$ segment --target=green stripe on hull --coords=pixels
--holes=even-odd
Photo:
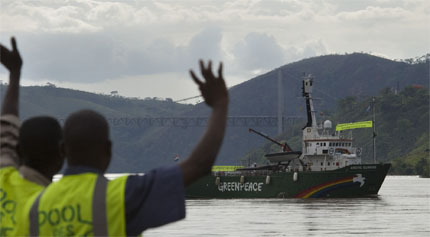
[[[329,197],[360,197],[377,195],[391,165],[389,164],[367,164],[365,165],[352,165],[337,170],[329,171],[309,171],[297,172],[297,180],[294,181],[294,172],[270,172],[266,175],[248,173],[242,174],[225,172],[224,175],[215,176],[211,175],[204,177],[187,188],[186,193],[187,198],[282,198],[306,198]],[[219,185],[217,185],[217,177],[219,177]],[[243,176],[243,182],[241,182],[241,176]],[[268,175],[270,180],[266,180]]]

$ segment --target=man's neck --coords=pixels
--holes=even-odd
[[[21,165],[19,169],[20,175],[25,179],[38,184],[42,186],[48,186],[52,181],[52,176],[49,178],[45,176],[41,173],[34,169],[28,166],[24,165]]]
[[[103,174],[103,173],[100,169],[93,167],[85,165],[71,165],[69,164],[66,169],[64,173],[64,175],[72,175],[84,173],[92,173]]]

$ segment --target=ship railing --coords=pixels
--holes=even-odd
[[[269,170],[248,170],[244,171],[222,171],[212,172],[212,175],[217,176],[254,176],[269,175],[275,173],[275,171]]]
[[[338,136],[342,139],[351,139],[351,140],[353,139],[352,130],[346,130],[348,131],[344,131],[336,132]]]
[[[333,135],[314,135],[310,138],[312,139],[319,140],[324,140],[341,139],[345,139],[352,140],[353,138],[352,134],[340,133],[342,134],[337,133]]]

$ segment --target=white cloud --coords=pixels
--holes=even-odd
[[[72,5],[48,6],[31,1],[26,2],[24,1],[13,1],[11,2],[2,3],[1,18],[7,20],[1,25],[6,27],[1,30],[4,31],[10,31],[17,30],[27,32],[32,32],[36,31],[47,32],[74,33],[91,32],[102,30],[99,26],[94,25],[82,18],[85,14],[84,9]],[[31,20],[32,23],[28,24]]]
[[[49,33],[33,35],[27,33],[18,38],[18,43],[23,54],[27,75],[34,80],[48,78],[58,81],[89,82],[100,81],[128,76],[155,74],[170,72],[185,72],[201,58],[219,61],[223,56],[221,45],[222,35],[220,29],[216,27],[207,27],[197,34],[185,45],[175,45],[174,41],[164,38],[155,39],[147,44],[129,44],[125,41],[111,37],[107,32],[84,33],[78,34]]]
[[[266,34],[256,33],[251,33],[246,36],[244,40],[238,43],[233,50],[233,53],[235,57],[235,61],[243,68],[250,70],[254,70],[269,69],[280,65],[284,63],[284,50],[276,41],[273,37]]]
[[[320,39],[321,40],[317,40],[306,42],[303,49],[302,47],[301,51],[300,49],[301,55],[298,57],[303,58],[307,58],[322,55],[329,53],[326,47],[324,42]]]
[[[411,13],[408,11],[399,7],[391,8],[386,8],[376,7],[370,6],[365,9],[352,12],[342,12],[337,15],[340,21],[353,21],[361,23],[365,23],[366,25],[370,23],[377,24],[383,21],[407,21],[407,20]]]
[[[48,80],[72,84],[93,83],[100,85],[104,82],[117,80],[130,87],[129,91],[133,91],[131,81],[123,78],[142,78],[147,81],[154,77],[163,78],[166,73],[183,81],[183,77],[179,75],[196,65],[198,57],[225,61],[226,76],[230,75],[235,84],[284,64],[305,58],[328,53],[339,53],[361,51],[378,53],[393,58],[408,58],[428,53],[430,2],[423,0],[399,0],[395,1],[377,0],[346,1],[338,0],[312,1],[280,0],[262,1],[258,0],[212,1],[110,1],[88,0],[48,1],[1,0],[0,5],[0,42],[9,42],[8,35],[16,35],[24,58],[24,73],[32,81]]]

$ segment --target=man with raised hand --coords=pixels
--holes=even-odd
[[[25,215],[20,220],[33,236],[59,235],[64,236],[86,235],[101,236],[126,236],[138,235],[148,228],[156,227],[185,218],[185,187],[210,172],[223,140],[226,124],[228,105],[228,92],[222,74],[222,65],[220,64],[217,77],[212,72],[210,61],[207,66],[200,60],[200,68],[204,81],[200,80],[194,72],[190,71],[191,76],[198,86],[208,106],[212,108],[207,130],[188,158],[178,165],[154,169],[142,176],[136,175],[125,176],[109,181],[103,175],[110,163],[112,146],[109,136],[108,124],[105,118],[96,112],[89,110],[81,110],[70,115],[67,119],[64,126],[64,142],[62,146],[67,158],[68,166],[62,179],[52,184],[39,195],[35,196],[33,202],[26,206]]]
[[[60,125],[55,119],[48,117],[35,117],[24,122],[21,127],[18,117],[19,82],[20,78],[22,64],[22,60],[17,48],[15,39],[11,38],[12,50],[8,50],[7,48],[0,44],[0,61],[7,68],[10,73],[9,84],[3,102],[0,120],[0,194],[0,236],[17,236],[17,215],[23,210],[24,204],[28,198],[42,190],[46,186],[51,183],[53,175],[59,171],[63,163],[63,158],[59,152],[59,143],[62,138],[62,133]]]

